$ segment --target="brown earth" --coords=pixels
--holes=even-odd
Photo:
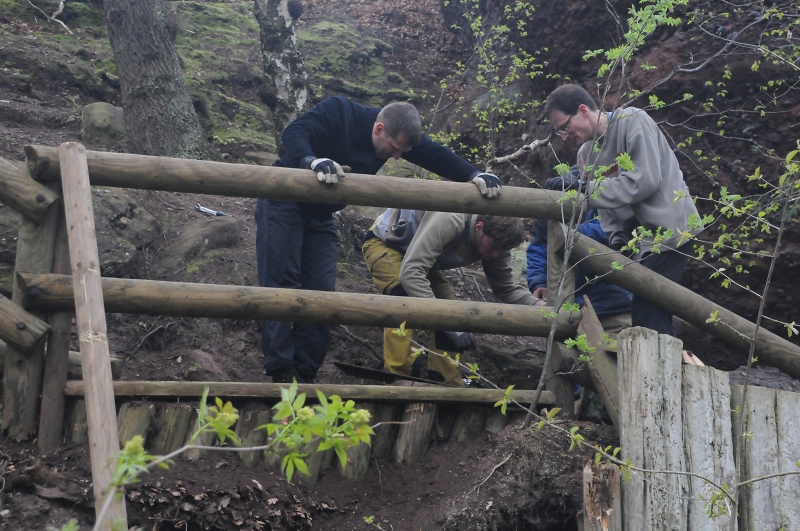
[[[374,460],[364,481],[344,481],[333,468],[324,472],[316,485],[285,481],[263,463],[254,469],[243,469],[233,455],[220,452],[190,464],[179,460],[169,471],[152,472],[127,491],[129,523],[149,529],[369,529],[363,518],[373,516],[382,529],[574,529],[581,494],[578,471],[592,452],[568,450],[567,438],[546,431],[522,430],[520,414],[515,413],[509,426],[497,435],[484,434],[470,443],[433,440],[424,460],[405,468],[388,459]],[[129,190],[139,206],[156,216],[162,229],[161,238],[144,250],[136,278],[217,284],[256,285],[254,200]],[[30,64],[34,87],[8,81],[0,84],[0,157],[23,161],[23,146],[32,143],[56,146],[63,142],[80,140],[80,109],[73,101],[119,101],[114,86],[81,74],[89,69],[79,56],[41,45],[42,33],[57,34],[61,31],[28,13],[25,17],[1,20],[3,41],[0,59],[15,65]],[[190,369],[199,364],[213,378],[224,381],[268,381],[263,371],[258,324],[251,321],[107,315],[111,352],[124,360],[123,380],[189,380]],[[94,516],[89,460],[85,444],[41,456],[34,442],[14,442],[0,434],[0,530],[43,529],[77,517],[81,529],[90,529]],[[362,32],[390,42],[394,47],[392,62],[414,87],[429,87],[453,72],[454,60],[467,60],[460,37],[448,32],[437,1],[399,2],[395,0],[308,0],[300,26],[322,19],[351,20]],[[196,203],[231,214],[241,222],[239,244],[193,268],[164,269],[159,255],[187,227],[204,221],[204,215],[193,210]],[[329,354],[317,380],[326,383],[358,383],[332,366],[334,360],[380,367],[381,330],[367,327],[333,327]],[[375,293],[355,242],[372,219],[345,211],[340,218],[341,246],[336,291]],[[736,369],[744,359],[704,336],[695,338],[691,348],[703,359],[725,369]],[[449,274],[458,298],[474,300],[492,296],[466,271]],[[545,11],[542,35],[564,35],[566,21],[588,17],[584,8],[572,5],[569,17]],[[543,348],[542,340],[478,335],[481,342],[519,352]],[[602,445],[614,444],[617,438],[608,425],[581,422],[583,436]],[[771,369],[759,373],[760,384],[795,390],[798,383]],[[685,285],[698,292],[709,293],[707,272],[691,268]],[[542,181],[551,165],[547,155],[528,160],[536,180]],[[260,106],[256,88],[229,85],[239,98]],[[228,160],[245,162],[240,154],[248,149],[230,146]],[[501,141],[509,151],[518,143],[516,129]],[[552,55],[569,56],[567,43]],[[785,300],[794,301],[792,292],[783,287]],[[787,277],[793,268],[791,260],[783,272]],[[494,368],[501,386],[503,370]],[[570,68],[585,69],[577,61]],[[516,179],[512,184],[529,185]]]

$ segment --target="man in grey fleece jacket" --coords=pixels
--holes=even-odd
[[[558,136],[566,143],[579,147],[586,141],[596,140],[595,157],[591,166],[596,172],[587,184],[585,192],[590,207],[599,209],[601,225],[613,249],[626,252],[646,267],[677,283],[681,282],[690,250],[688,239],[702,230],[701,222],[676,158],[665,137],[653,120],[643,110],[632,107],[618,109],[612,113],[602,112],[588,92],[578,85],[563,85],[549,95],[545,107],[545,113]],[[663,334],[676,335],[670,313],[634,295],[632,310],[632,326],[644,326]],[[640,227],[652,233],[636,244],[637,250],[627,248],[632,229]],[[621,154],[629,155],[633,167],[616,163]],[[602,174],[596,174],[600,168],[606,168]]]

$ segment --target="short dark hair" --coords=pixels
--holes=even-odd
[[[545,116],[549,118],[552,112],[557,110],[569,116],[575,115],[578,111],[578,107],[582,104],[594,112],[598,107],[592,96],[582,87],[574,84],[563,85],[554,90],[547,98],[544,109]]]
[[[418,110],[411,104],[406,102],[396,102],[389,104],[382,108],[376,119],[376,123],[380,122],[384,124],[386,133],[391,139],[396,139],[402,134],[408,143],[413,146],[417,145],[421,139],[421,121]]]
[[[496,247],[502,250],[509,250],[518,247],[525,239],[525,231],[522,219],[518,218],[489,215],[478,215],[477,222],[483,222],[483,234],[490,238]]]

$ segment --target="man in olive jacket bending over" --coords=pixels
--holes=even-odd
[[[540,300],[532,295],[527,288],[515,282],[511,264],[511,250],[523,243],[525,235],[522,219],[498,216],[389,209],[376,220],[363,245],[362,252],[373,281],[380,292],[389,295],[428,298],[453,299],[451,288],[442,271],[472,264],[481,261],[486,278],[495,296],[505,303],[534,305]],[[385,370],[399,374],[412,375],[413,358],[411,340],[417,340],[414,331],[406,329],[406,337],[399,336],[391,329],[384,329],[384,348]],[[460,352],[474,346],[474,339],[469,332],[437,331],[432,341],[428,335],[428,345],[433,351]],[[428,378],[443,379],[460,386],[464,385],[459,368],[453,361],[431,354],[428,360]]]

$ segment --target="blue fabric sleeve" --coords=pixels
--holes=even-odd
[[[547,247],[546,243],[539,243],[536,239],[532,238],[526,253],[526,278],[528,287],[531,292],[538,288],[547,286]]]

